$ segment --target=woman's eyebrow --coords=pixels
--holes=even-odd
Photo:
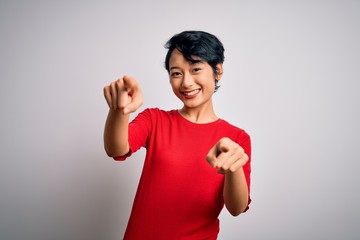
[[[202,60],[197,60],[193,62],[191,62],[191,65],[204,64],[204,61]]]
[[[177,66],[172,66],[174,67],[170,67],[169,70],[178,69],[180,68]]]
[[[188,63],[190,63],[190,65],[203,64],[205,63],[205,61],[198,59],[200,60],[194,60]],[[180,69],[180,67],[178,66],[172,66],[168,69],[171,70],[176,69]]]
[[[201,63],[205,62],[205,60],[199,57],[194,57],[189,60],[188,61],[194,64],[197,63]]]

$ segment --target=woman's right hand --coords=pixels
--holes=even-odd
[[[120,111],[124,114],[128,114],[134,112],[142,105],[143,101],[142,92],[140,87],[135,78],[128,76],[124,76],[116,81],[111,82],[109,86],[104,87],[104,95],[108,105],[110,109]]]

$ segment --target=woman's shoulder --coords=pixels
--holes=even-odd
[[[153,122],[163,121],[167,119],[168,120],[170,120],[177,116],[177,110],[165,110],[155,107],[144,108],[138,115],[137,118],[146,118],[152,121]]]
[[[140,113],[146,113],[154,115],[173,115],[178,111],[176,110],[165,110],[155,107],[148,107],[150,108],[146,108]]]
[[[225,131],[231,132],[241,138],[249,138],[250,136],[244,129],[227,121],[228,120],[221,119],[220,124],[221,128]]]

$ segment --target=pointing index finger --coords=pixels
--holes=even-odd
[[[130,92],[139,88],[139,87],[135,79],[132,77],[125,75],[124,77],[123,75],[122,81],[123,79],[124,86],[127,92]]]
[[[132,99],[131,100],[124,108],[124,112],[125,114],[136,111],[143,103],[143,101],[141,89],[139,85],[135,79],[129,76],[124,76],[123,79],[125,89],[130,97]]]
[[[208,153],[206,157],[206,159],[212,167],[216,167],[216,163],[217,151],[217,144],[211,148]]]

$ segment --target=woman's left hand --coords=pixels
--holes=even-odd
[[[224,174],[233,173],[244,166],[247,162],[249,158],[247,154],[245,153],[243,148],[235,142],[230,139],[225,137],[220,139],[210,150],[207,155],[206,158],[210,165],[215,168],[218,168],[218,173]]]

